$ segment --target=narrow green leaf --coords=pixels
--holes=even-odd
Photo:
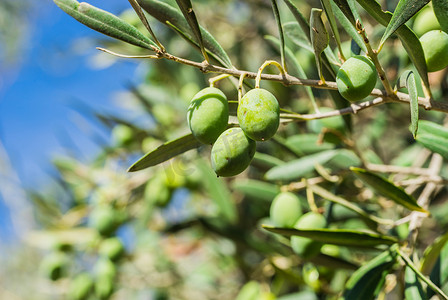
[[[191,134],[189,134],[172,141],[167,142],[156,149],[147,153],[130,167],[127,172],[133,172],[141,170],[159,164],[187,151],[197,148],[202,144]]]
[[[319,229],[313,229],[301,230],[293,228],[282,228],[266,225],[262,225],[263,228],[271,232],[277,233],[286,236],[299,236],[309,238],[315,241],[330,244],[342,246],[362,248],[373,248],[380,245],[392,245],[398,242],[395,238],[387,236],[359,231],[342,229],[329,229],[325,228]]]
[[[344,293],[341,299],[348,300],[357,300],[361,299],[366,300],[370,300],[375,298],[383,286],[386,276],[391,270],[396,261],[396,253],[389,251],[385,251],[368,262],[352,274],[346,284]]]
[[[407,88],[410,97],[410,101],[411,123],[410,130],[413,135],[415,140],[417,135],[419,115],[418,98],[418,94],[417,85],[413,71],[407,70],[401,75],[397,81],[397,89],[405,87]]]
[[[349,23],[354,27],[355,27],[357,18],[361,23],[361,21],[353,2],[349,3],[348,1],[344,0],[333,0],[332,2],[334,3],[345,16]]]
[[[427,71],[427,67],[422,47],[420,42],[418,38],[412,30],[410,30],[408,26],[404,24],[396,30],[396,34],[401,41],[403,46],[417,70],[427,90],[430,91],[430,86]],[[356,0],[374,19],[384,26],[388,25],[393,14],[387,11],[383,11],[379,3],[375,0]]]
[[[405,270],[405,299],[419,300],[423,300],[428,299],[428,298],[422,286],[415,273],[410,268],[406,267]]]
[[[318,134],[296,134],[298,135],[289,136],[286,141],[286,144],[292,148],[298,153],[305,155],[311,154],[323,151],[334,149],[336,145],[329,143],[319,143],[320,138]]]
[[[448,232],[445,233],[445,234],[439,237],[431,244],[425,249],[422,259],[421,263],[421,267],[420,269],[423,274],[428,275],[429,275],[435,264],[443,248],[446,244],[448,241]]]
[[[287,70],[285,52],[285,42],[283,30],[281,22],[280,13],[277,4],[276,0],[271,0],[272,7],[275,19],[277,24],[279,35],[280,44],[281,64],[284,70]]]
[[[311,12],[310,21],[310,33],[311,41],[314,51],[317,67],[318,65],[318,71],[321,81],[325,81],[323,76],[322,69],[322,61],[321,54],[327,47],[329,43],[329,36],[321,17],[322,13],[322,9],[312,8]]]
[[[448,32],[448,2],[445,0],[432,0],[432,1],[434,12],[438,21],[442,28],[445,32]]]
[[[310,27],[308,22],[296,6],[289,0],[284,0],[284,1],[300,26],[303,32],[309,41],[310,42],[311,42],[310,31]]]
[[[216,176],[209,164],[202,160],[197,160],[197,165],[202,174],[203,182],[204,186],[211,198],[219,209],[220,215],[225,218],[228,222],[234,224],[237,220],[237,210],[231,194],[224,180]]]
[[[367,50],[364,42],[361,36],[358,32],[354,24],[347,17],[342,11],[340,7],[337,5],[335,1],[332,1],[331,4],[332,5],[334,14],[345,30],[357,45],[365,52],[367,52]]]
[[[321,3],[326,15],[335,39],[339,49],[342,53],[341,47],[341,44],[340,37],[335,17],[332,6],[330,2],[330,0],[320,0]]]
[[[194,34],[188,23],[180,11],[170,5],[160,1],[154,0],[137,0],[137,1],[143,9],[160,22],[172,28],[177,28],[176,32],[181,33],[182,37],[190,41],[195,41]],[[216,60],[223,66],[230,68],[232,67],[231,61],[227,54],[222,47],[209,32],[200,26],[202,40],[206,49],[215,56]]]
[[[432,151],[441,155],[446,159],[448,159],[448,139],[445,138],[441,136],[438,136],[434,134],[419,133],[416,139],[417,142],[426,148]]]
[[[273,168],[268,171],[265,175],[265,180],[278,181],[288,181],[300,179],[303,176],[313,171],[316,163],[323,165],[339,152],[335,150],[329,150],[306,156],[296,160],[290,161],[282,165]]]
[[[133,26],[122,20],[116,16],[106,11],[102,10],[84,2],[80,3],[74,0],[54,0],[55,4],[61,8],[65,12],[78,21],[94,30],[106,35],[140,47],[152,50],[157,46],[154,42],[144,35]]]
[[[251,198],[267,201],[269,202],[273,200],[278,193],[280,193],[280,188],[276,185],[261,181],[248,179],[249,180],[242,180],[244,181],[236,180],[232,182],[232,188],[237,191]]]
[[[402,188],[397,186],[391,182],[384,178],[371,172],[364,169],[351,167],[353,168],[349,168],[355,173],[355,175],[379,194],[411,210],[423,212],[429,214],[429,212],[418,205],[415,199],[410,195],[405,192]]]
[[[301,48],[303,48],[307,50],[312,53],[314,53],[314,51],[308,38],[301,30],[299,26],[296,22],[288,22],[284,24],[283,25],[283,30],[286,36],[296,45]]]
[[[201,31],[195,14],[190,0],[175,0],[178,5],[181,11],[192,31],[200,48],[205,60],[208,61],[208,58],[203,41]]]
[[[433,122],[425,120],[420,120],[419,123],[419,127],[418,134],[431,135],[437,136],[444,139],[448,139],[448,128]]]
[[[421,273],[408,256],[404,255],[401,251],[397,249],[397,252],[406,264],[421,280],[427,284],[429,288],[430,288],[434,291],[441,296],[442,299],[448,300],[448,296],[435,284],[428,278],[423,274]]]
[[[423,7],[431,0],[400,0],[387,26],[386,30],[383,35],[380,42],[380,48],[384,43],[398,28],[404,24],[413,16]]]

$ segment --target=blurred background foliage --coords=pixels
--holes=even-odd
[[[102,148],[87,162],[74,154],[54,157],[53,184],[24,192],[32,208],[12,218],[26,218],[31,225],[7,256],[1,256],[0,299],[64,299],[83,290],[94,290],[90,299],[336,299],[350,274],[365,260],[379,254],[377,250],[361,250],[325,245],[316,258],[304,259],[293,253],[288,239],[263,230],[260,224],[270,224],[269,213],[271,202],[281,190],[289,189],[299,197],[303,212],[310,211],[310,195],[297,179],[284,182],[263,180],[266,171],[277,164],[331,149],[354,149],[355,156],[339,157],[318,173],[312,171],[302,177],[312,178],[329,172],[339,178],[337,182],[325,181],[321,186],[383,218],[398,219],[405,214],[385,199],[374,195],[343,168],[360,159],[369,163],[414,166],[418,157],[420,167],[428,167],[430,153],[414,141],[409,130],[409,110],[406,105],[390,104],[363,111],[353,118],[353,134],[348,135],[340,119],[291,123],[282,127],[274,140],[257,144],[257,154],[250,168],[241,175],[228,179],[216,178],[209,164],[210,146],[202,146],[155,167],[134,173],[126,173],[127,168],[145,153],[188,132],[186,113],[189,101],[197,91],[207,86],[210,77],[191,67],[164,60],[139,60],[139,69],[144,80],[115,95],[114,101],[126,114],[113,114],[84,107],[80,110],[92,121],[91,126],[100,126],[111,134],[109,141],[93,134],[90,138]],[[279,48],[264,37],[278,35],[270,1],[252,0],[195,0],[194,5],[199,21],[220,43],[230,56],[234,65],[243,70],[256,70],[267,59],[279,60]],[[26,24],[26,2],[2,1],[0,5],[0,24],[1,56],[12,57],[27,36],[23,28]],[[446,187],[439,188],[432,203],[433,218],[424,221],[417,245],[421,253],[447,226]],[[280,84],[262,81],[262,86],[276,95],[282,108],[301,113],[314,113],[308,94],[303,87],[285,87]],[[369,229],[368,225],[351,211],[315,195],[314,202],[333,228]],[[173,31],[150,18],[152,28],[171,54],[197,61],[202,61],[201,55]],[[402,71],[411,67],[409,57],[394,37],[382,52],[381,61],[387,68],[388,76],[393,82]],[[288,44],[309,78],[318,78],[313,54],[289,40]],[[116,52],[132,55],[145,54],[145,50],[96,35],[95,43]],[[432,90],[439,99],[448,96],[446,71],[431,74]],[[378,41],[384,31],[360,9],[370,39]],[[98,51],[92,58],[92,65],[109,66],[122,59]],[[386,288],[392,299],[398,299],[402,289],[392,275],[386,278]],[[231,80],[222,80],[218,85],[230,100],[237,100],[237,90]],[[327,91],[313,89],[319,107],[334,107]],[[145,33],[136,14],[130,7],[119,16]],[[320,1],[293,1],[306,16],[313,7],[320,7]],[[443,123],[445,115],[441,113],[421,111],[421,118]],[[397,227],[379,230],[406,239],[407,227]],[[281,4],[282,23],[294,20],[286,7]],[[340,32],[349,53],[349,37]],[[401,181],[414,177],[408,175],[398,175]],[[410,192],[418,195],[423,185]],[[446,167],[441,172],[446,177]]]

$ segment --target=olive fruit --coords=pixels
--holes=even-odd
[[[429,6],[428,6],[424,8],[416,15],[413,25],[413,29],[415,33],[419,36],[421,36],[427,32],[433,30],[441,29],[440,25],[436,17],[433,9]]]
[[[97,298],[95,299],[105,300],[110,298],[114,291],[114,282],[112,279],[108,278],[103,278],[101,277],[96,279],[95,284],[95,294]]]
[[[90,274],[89,274],[85,272],[79,274],[71,281],[67,295],[69,300],[84,300],[88,299],[89,295],[91,292],[93,288],[94,283],[92,278]]]
[[[318,254],[323,244],[319,242],[314,241],[308,238],[297,236],[291,236],[291,246],[294,252],[296,253],[304,259],[310,259]],[[313,212],[309,212],[300,217],[294,226],[294,228],[303,230],[310,229],[314,229],[323,228],[326,223],[325,217],[323,215]]]
[[[421,44],[423,49],[427,66],[428,72],[433,72],[438,71],[448,66],[448,34],[443,31],[439,30],[433,30],[424,34],[420,39]]]
[[[211,161],[212,167],[217,175],[227,177],[237,175],[246,169],[254,156],[256,148],[256,142],[247,137],[243,130],[240,128],[230,128],[223,132],[218,138],[214,144],[211,151]]]
[[[228,103],[227,99],[224,93],[218,89],[213,87],[209,87],[200,91],[194,96],[189,105],[187,117],[189,126],[192,133],[196,138],[196,139],[205,144],[212,144],[227,127],[229,114]]]
[[[97,278],[109,278],[113,280],[116,277],[117,273],[117,269],[114,263],[109,259],[105,257],[100,257],[96,262],[94,267],[94,271]]]
[[[98,252],[99,254],[108,258],[112,261],[115,261],[122,257],[123,253],[124,254],[125,250],[124,246],[120,239],[119,239],[115,237],[111,237],[104,240],[100,244]]]
[[[95,208],[92,212],[90,216],[90,223],[91,227],[95,229],[102,235],[106,236],[110,235],[117,229],[119,225],[117,212],[111,207],[106,205],[100,205]]]
[[[112,137],[116,144],[120,146],[125,146],[131,144],[134,138],[134,134],[133,129],[129,126],[122,124],[118,124],[113,128],[112,133]]]
[[[56,251],[46,256],[43,260],[40,266],[42,272],[50,279],[54,281],[58,280],[64,276],[69,262],[68,256],[64,252]]]
[[[377,79],[377,73],[374,64],[368,57],[357,55],[350,58],[342,65],[337,74],[336,80],[339,93],[347,100],[354,102],[362,99],[368,96],[375,86]]]
[[[276,132],[279,126],[279,116],[280,111],[279,104],[274,95],[265,89],[255,88],[245,94],[240,101],[237,111],[237,116],[240,127],[248,137],[256,141],[264,141],[270,139]]]
[[[275,226],[284,227],[293,227],[302,214],[302,212],[299,198],[295,194],[288,192],[282,192],[275,197],[271,205],[270,210],[270,217],[273,222]]]

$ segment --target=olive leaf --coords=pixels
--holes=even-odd
[[[407,88],[409,94],[410,100],[411,124],[410,130],[413,135],[415,140],[417,135],[419,115],[418,98],[417,84],[416,82],[414,73],[410,69],[401,75],[397,81],[397,89],[403,88]]]
[[[388,24],[386,30],[383,35],[381,39],[379,48],[381,48],[384,43],[398,28],[404,24],[413,16],[423,7],[431,0],[400,0],[397,6],[394,11],[393,15]]]
[[[109,36],[143,48],[152,50],[157,46],[154,42],[144,35],[133,26],[114,15],[106,11],[102,10],[84,2],[80,3],[74,0],[53,0],[55,4],[61,8],[65,12],[78,21],[94,30]]]
[[[316,62],[318,69],[319,76],[322,82],[325,82],[322,72],[322,61],[321,54],[327,47],[329,43],[329,36],[321,17],[322,13],[321,9],[312,8],[311,12],[310,21],[310,31],[311,41],[314,51]]]
[[[342,58],[343,56],[341,45],[341,42],[338,29],[336,22],[335,16],[333,12],[333,7],[330,2],[334,2],[333,1],[327,0],[320,0],[321,3],[326,15],[335,39],[339,50],[341,53]]]
[[[388,236],[354,230],[340,229],[330,229],[326,228],[301,230],[293,228],[283,228],[266,225],[262,225],[263,228],[271,232],[287,236],[299,236],[311,239],[315,241],[327,244],[359,248],[374,248],[380,245],[392,245],[398,242],[396,239]]]
[[[232,185],[232,189],[233,189],[243,194],[248,197],[261,200],[266,201],[270,203],[280,191],[280,188],[276,185],[262,181],[257,180],[247,179],[248,180],[237,181],[239,180],[233,181]]]
[[[202,144],[191,134],[186,135],[172,141],[165,143],[156,149],[147,153],[141,158],[136,162],[129,167],[128,172],[133,172],[141,170],[159,164],[187,151],[197,148]]]
[[[311,42],[310,33],[310,27],[308,22],[298,8],[289,0],[284,0],[284,1],[293,15],[297,22],[300,26],[305,35],[309,41],[310,42]]]
[[[388,250],[380,254],[366,263],[352,274],[346,284],[344,293],[341,299],[348,300],[357,300],[361,299],[366,300],[373,300],[377,295],[383,286],[384,284],[386,275],[392,270],[397,258],[396,252]]]
[[[155,0],[136,0],[144,10],[163,24],[171,28],[181,35],[186,40],[200,47],[195,40],[195,35],[187,21],[181,12],[169,4]],[[205,49],[213,58],[223,66],[230,68],[232,68],[232,64],[230,58],[222,47],[210,33],[199,25],[200,30]]]
[[[441,251],[448,241],[448,232],[445,233],[445,234],[439,237],[425,249],[421,262],[421,266],[420,269],[423,274],[428,275],[434,267],[438,258],[439,258]]]
[[[281,64],[284,70],[287,71],[286,61],[285,54],[285,42],[283,30],[281,22],[280,13],[277,4],[276,0],[271,0],[272,7],[275,19],[277,24],[279,35],[280,44]]]
[[[391,182],[384,178],[380,176],[368,171],[364,169],[352,167],[351,169],[358,178],[375,191],[379,194],[411,210],[422,212],[429,214],[429,212],[423,208],[418,205],[416,200],[410,195],[405,192],[403,188],[397,186]]]
[[[434,12],[439,23],[444,32],[448,32],[448,2],[445,0],[432,0],[433,8]]]
[[[418,279],[416,274],[409,267],[405,267],[405,298],[407,299],[420,300],[428,299],[428,298],[425,291],[424,290],[422,285]]]
[[[314,51],[309,40],[307,35],[303,32],[297,22],[288,22],[283,24],[283,30],[285,34],[291,41],[292,42],[300,48],[303,48],[312,53],[314,53]]]
[[[433,122],[428,121],[424,120],[420,120],[419,123],[418,135],[416,139],[417,142],[422,145],[426,148],[441,155],[446,159],[448,159],[448,128],[446,128]]]

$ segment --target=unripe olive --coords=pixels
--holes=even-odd
[[[97,298],[95,299],[105,300],[110,298],[114,291],[114,280],[113,280],[109,278],[103,278],[101,277],[96,279],[95,284],[95,294]]]
[[[238,121],[241,128],[248,137],[256,141],[264,141],[270,139],[276,132],[279,126],[279,116],[280,111],[279,104],[274,95],[265,89],[255,88],[245,94],[242,98],[238,106],[237,113]]]
[[[199,141],[205,144],[212,144],[227,127],[229,114],[228,103],[226,96],[221,90],[213,87],[208,87],[198,92],[193,98],[190,103],[187,116],[189,126],[192,133]]]
[[[434,72],[443,69],[448,66],[448,34],[443,31],[439,30],[433,30],[424,34],[420,39],[421,44],[423,49],[427,66],[428,72]]]
[[[106,239],[101,242],[98,252],[101,255],[107,257],[112,261],[115,261],[122,257],[123,253],[124,254],[125,250],[124,246],[121,240],[115,237],[111,237]]]
[[[95,229],[102,235],[107,236],[111,234],[118,228],[119,224],[118,217],[116,211],[112,207],[105,205],[100,205],[95,208],[92,212],[90,216],[90,223],[91,227]]]
[[[247,168],[254,156],[256,149],[256,142],[247,137],[241,128],[230,128],[223,132],[218,138],[212,147],[211,156],[211,161],[212,167],[217,175],[227,177],[239,174]]]
[[[299,198],[295,194],[288,192],[282,192],[275,197],[271,205],[270,210],[270,217],[273,222],[275,226],[282,227],[293,227],[302,214],[302,212]]]
[[[94,283],[92,278],[90,274],[84,272],[79,274],[71,281],[67,295],[69,300],[84,300],[88,299],[90,293],[91,293]]]
[[[117,274],[117,269],[114,263],[109,259],[105,257],[100,257],[96,262],[94,267],[94,271],[96,276],[96,278],[109,278],[112,280],[114,280]]]
[[[346,99],[353,102],[360,100],[368,96],[375,86],[377,79],[377,73],[374,64],[368,57],[357,55],[350,58],[342,65],[337,74],[336,80],[339,93]]]
[[[118,124],[113,128],[112,133],[112,137],[114,141],[117,145],[123,146],[128,145],[133,142],[134,133],[132,128],[126,125],[122,124]]]
[[[296,253],[304,259],[310,259],[318,254],[323,244],[319,242],[314,241],[308,238],[297,236],[291,236],[291,246],[294,252]],[[325,227],[326,223],[325,217],[323,215],[313,212],[309,212],[300,217],[294,226],[294,228],[303,230],[310,229],[317,229]]]
[[[419,36],[421,36],[427,32],[433,30],[441,29],[440,25],[435,15],[434,10],[430,7],[424,7],[416,16],[413,25],[413,29],[415,33]]]
[[[45,276],[54,281],[58,280],[64,276],[69,262],[68,256],[63,252],[57,251],[51,253],[45,257],[41,263],[40,267]]]

